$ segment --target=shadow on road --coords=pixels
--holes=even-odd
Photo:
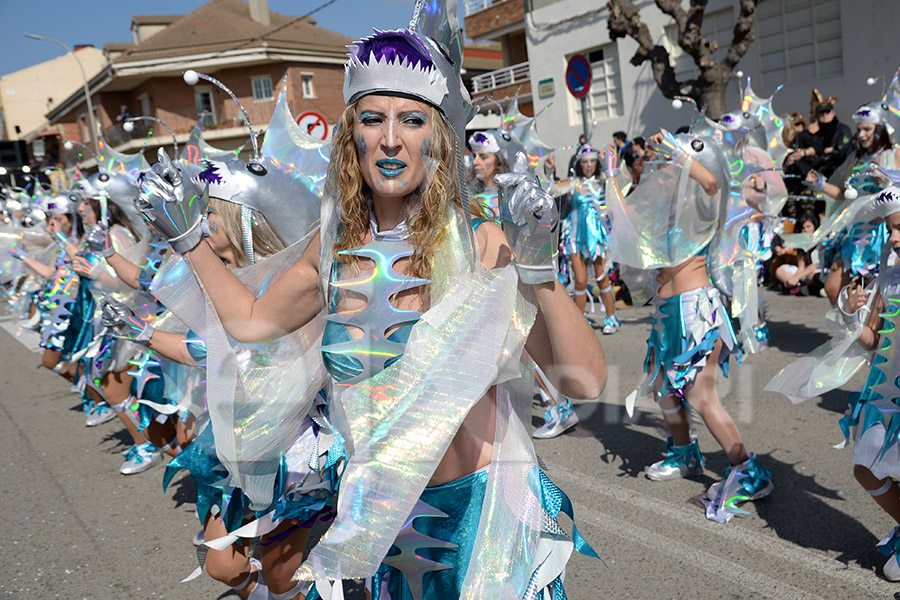
[[[801,355],[807,354],[830,339],[829,335],[822,331],[794,322],[767,320],[770,333],[770,346],[783,352]]]
[[[841,501],[842,497],[834,490],[821,486],[813,476],[803,472],[804,463],[792,464],[777,460],[770,455],[760,455],[764,466],[771,471],[776,488],[771,496],[754,503],[756,513],[780,538],[800,546],[837,554],[836,559],[846,564],[854,563],[868,571],[885,561],[873,546],[892,525],[885,515],[885,532],[872,532],[851,515],[828,504],[824,500]],[[602,443],[605,452],[599,459],[605,464],[617,464],[621,477],[643,478],[647,467],[664,456],[664,424],[660,416],[638,410],[633,419],[628,419],[621,405],[611,405],[600,402],[594,408],[587,404],[575,405],[580,421],[574,430],[566,434],[575,437],[593,437]],[[726,455],[707,434],[701,442],[707,462],[706,475],[695,479],[707,486],[720,478],[720,474],[728,464]],[[630,425],[636,425],[659,430],[659,436],[640,431]],[[835,405],[831,410],[838,410],[833,396],[840,396],[842,392],[835,392],[822,399]],[[852,512],[852,505],[846,504],[846,511]],[[535,419],[535,425],[541,425],[541,419]]]
[[[106,445],[110,443],[114,443],[113,447],[109,448],[110,453],[119,453],[129,449],[134,444],[130,435],[121,425],[121,423],[117,418],[112,422],[114,426],[118,426],[116,430],[105,434],[97,445]]]
[[[821,396],[817,406],[828,411],[840,414],[844,414],[848,407],[848,392],[842,389],[838,389],[826,393]],[[833,433],[839,438],[840,434],[837,424],[837,420],[835,420]]]
[[[605,451],[600,460],[608,465],[620,462],[618,476],[642,477],[647,466],[661,459],[665,449],[665,440],[635,429],[630,425],[635,425],[659,429],[664,427],[662,418],[637,409],[634,418],[628,418],[623,405],[600,402],[574,405],[580,420],[575,429],[567,434],[576,437],[593,437],[602,443]],[[543,422],[539,419],[534,419],[536,426],[540,426]]]
[[[841,496],[835,491],[819,485],[814,477],[799,470],[802,463],[792,464],[779,461],[768,455],[761,456],[763,464],[772,472],[776,488],[771,496],[755,503],[757,513],[779,537],[805,548],[813,548],[828,552],[838,552],[836,559],[846,564],[853,562],[868,570],[884,562],[884,557],[875,550],[875,545],[881,536],[869,530],[853,517],[825,503],[822,499],[841,500]],[[885,533],[891,526],[889,517],[885,516]],[[852,505],[846,504],[847,510],[852,510]]]
[[[174,489],[172,495],[172,499],[175,503],[175,508],[178,508],[185,504],[196,504],[197,499],[196,486],[193,477],[189,476],[186,476],[174,479],[170,485],[170,489]]]

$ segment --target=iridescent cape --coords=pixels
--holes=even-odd
[[[336,579],[372,577],[398,535],[469,410],[493,387],[498,408],[493,459],[488,469],[488,486],[475,545],[461,598],[531,597],[552,582],[562,570],[573,546],[543,508],[532,483],[538,464],[529,435],[531,370],[523,359],[524,344],[536,313],[535,305],[518,293],[518,280],[513,266],[487,271],[474,261],[467,230],[467,217],[453,209],[449,210],[444,241],[434,259],[431,290],[432,305],[413,327],[403,357],[386,369],[355,385],[329,385],[333,422],[345,439],[350,457],[343,475],[336,519],[296,575],[299,580],[314,581],[324,597]],[[327,232],[335,228],[323,227],[323,265],[332,265]]]
[[[831,336],[829,340],[811,352],[783,368],[779,373],[768,382],[764,390],[781,393],[796,404],[821,395],[845,385],[863,366],[870,364],[876,352],[865,350],[857,342],[863,329],[850,329],[845,322],[838,307],[833,307],[826,314],[826,324]],[[888,268],[888,261],[893,254],[887,246],[882,253],[880,275],[871,285],[879,292],[883,292],[886,286],[895,284],[900,271],[897,267]],[[875,297],[873,293],[867,305],[870,309]]]
[[[323,386],[325,373],[316,349],[321,338],[322,322],[317,318],[296,332],[266,344],[239,344],[229,337],[184,257],[172,256],[153,279],[151,290],[176,316],[207,343],[207,404],[219,459],[231,475],[229,485],[241,488],[257,509],[262,510],[270,505],[281,458],[293,444],[304,420],[313,406],[315,395]],[[310,239],[310,235],[284,250],[253,265],[232,271],[257,296],[272,282],[298,261]]]

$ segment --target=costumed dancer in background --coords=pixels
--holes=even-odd
[[[325,373],[316,346],[321,334],[320,321],[306,329],[259,344],[242,343],[244,336],[227,337],[223,326],[232,327],[231,318],[217,314],[222,298],[214,291],[210,306],[182,254],[210,258],[242,292],[267,298],[283,273],[299,260],[312,236],[319,216],[321,176],[328,158],[323,145],[302,133],[287,110],[287,84],[285,80],[261,150],[253,137],[254,154],[249,164],[240,160],[200,161],[198,168],[170,161],[164,153],[143,180],[139,206],[149,222],[165,236],[174,252],[155,277],[150,290],[202,340],[207,351],[207,401],[210,426],[167,468],[167,479],[182,468],[192,471],[204,498],[198,514],[206,527],[202,548],[217,552],[211,575],[255,597],[263,587],[249,587],[259,567],[248,562],[243,540],[260,537],[260,566],[272,598],[295,598],[307,585],[290,580],[300,564],[313,523],[330,512],[344,454],[342,439],[330,428],[327,408],[320,393]],[[192,84],[203,78],[228,91],[222,83],[208,76],[188,70],[184,79]],[[311,305],[298,304],[316,312],[315,296]],[[203,562],[189,579],[200,574]]]
[[[48,218],[47,230],[57,243],[58,251],[49,265],[29,256],[23,256],[23,262],[46,281],[44,288],[38,291],[35,296],[35,306],[40,315],[38,323],[43,348],[42,365],[52,370],[60,364],[66,330],[69,324],[70,310],[77,294],[77,276],[72,270],[65,248],[71,240],[80,238],[84,234],[80,221],[76,219],[76,209],[81,199],[76,195],[63,194],[46,199],[42,207]]]
[[[611,234],[611,249],[619,262],[635,268],[658,270],[655,280],[655,309],[645,365],[646,379],[626,400],[627,413],[632,414],[636,396],[652,395],[660,405],[669,433],[666,458],[648,468],[647,477],[658,481],[701,475],[706,463],[690,430],[690,409],[698,413],[729,459],[725,480],[713,484],[704,495],[707,518],[725,523],[741,510],[734,504],[768,495],[773,488],[770,474],[760,463],[756,455],[747,451],[736,425],[720,403],[715,386],[717,367],[727,374],[729,356],[741,354],[720,290],[709,284],[716,279],[710,270],[715,269],[716,257],[728,210],[730,188],[726,157],[712,138],[683,133],[675,138],[665,130],[649,139],[657,152],[669,158],[669,163],[645,178],[630,196],[624,198],[614,177],[608,180],[607,198],[616,225]]]
[[[496,222],[500,222],[499,187],[494,178],[497,175],[507,172],[516,152],[522,150],[521,145],[513,143],[508,134],[495,130],[490,130],[483,132],[475,132],[469,139],[469,147],[474,154],[472,174],[473,178],[470,185],[470,191],[472,202],[477,203],[487,218]]]
[[[825,282],[825,291],[833,306],[836,302],[839,291],[855,277],[870,279],[877,273],[881,251],[887,239],[885,224],[860,222],[855,216],[876,193],[886,186],[888,182],[869,167],[892,169],[900,168],[900,149],[893,149],[900,126],[900,72],[894,76],[881,101],[863,105],[852,115],[857,127],[854,151],[827,181],[815,170],[809,170],[805,182],[810,188],[836,201],[829,203],[821,226],[813,236],[798,234],[783,236],[786,246],[810,250],[816,243],[823,243],[825,265],[829,270]]]
[[[588,300],[587,279],[587,264],[593,263],[597,286],[606,314],[602,327],[602,334],[615,334],[622,324],[615,315],[615,298],[609,274],[611,260],[608,249],[610,222],[607,212],[604,185],[600,175],[600,151],[586,144],[576,150],[575,174],[573,178],[555,184],[551,189],[551,194],[557,196],[569,193],[571,209],[568,219],[569,241],[567,252],[571,262],[574,282],[574,299],[577,306],[584,312]]]
[[[900,188],[891,186],[878,193],[859,214],[862,221],[883,220],[887,227],[889,239],[883,250],[878,276],[868,289],[857,280],[844,287],[838,296],[837,304],[843,322],[858,345],[875,355],[862,392],[849,394],[849,408],[840,423],[846,439],[852,436],[854,446],[852,460],[854,477],[879,506],[900,525],[900,487],[893,477],[900,475],[900,444],[897,439],[900,428],[900,387],[896,384],[900,371],[900,348],[897,344],[898,319],[900,312]],[[900,581],[900,526],[895,526],[878,545],[878,550],[889,558],[883,568],[884,577],[890,581]]]
[[[199,412],[201,430],[198,437],[183,445],[185,450],[166,465],[164,488],[168,486],[175,474],[183,469],[189,471],[197,488],[197,515],[203,527],[202,540],[219,540],[244,525],[247,518],[249,502],[240,489],[224,486],[220,483],[229,473],[217,458],[212,428],[206,425],[208,417],[203,406],[191,406],[190,422],[197,420],[193,412]],[[241,219],[242,205],[210,196],[205,228],[207,241],[215,253],[230,269],[247,267],[250,263],[248,256],[260,261],[285,247],[260,212],[253,213],[252,253],[245,251]],[[125,339],[139,342],[165,359],[189,367],[205,369],[207,350],[205,342],[192,331],[181,333],[163,331],[139,318],[129,306],[108,299],[103,306],[104,315],[103,324]],[[249,556],[250,547],[247,540],[241,538],[224,548],[207,548],[203,566],[211,577],[231,587],[240,597],[261,600],[269,597],[260,562]],[[132,271],[138,267],[118,256],[109,262],[117,264],[119,273]],[[228,169],[221,163],[216,163],[223,174],[217,178],[224,183]],[[220,195],[231,195],[222,190],[214,190]]]
[[[594,554],[576,532],[574,543],[563,536],[554,518],[560,509],[571,513],[569,500],[542,474],[518,409],[530,406],[530,394],[514,394],[517,379],[531,389],[532,373],[520,362],[524,347],[561,391],[580,397],[596,397],[602,390],[606,371],[599,342],[558,281],[552,262],[554,243],[553,203],[527,169],[525,156],[518,157],[515,171],[499,177],[512,194],[501,206],[514,241],[510,246],[498,225],[484,221],[473,235],[460,160],[468,100],[459,76],[462,53],[455,1],[447,9],[419,3],[409,29],[377,33],[353,45],[345,83],[346,109],[335,131],[320,228],[301,256],[258,297],[229,272],[205,243],[192,239],[193,221],[166,233],[187,253],[226,330],[236,341],[251,342],[296,337],[292,332],[322,323],[318,307],[327,307],[320,357],[332,378],[324,382],[341,432],[352,452],[342,477],[337,517],[296,577],[316,587],[307,599],[347,578],[368,577],[371,598],[546,597],[545,588],[562,597],[562,570],[573,547]],[[186,207],[170,189],[162,198]],[[263,560],[270,589],[276,591]]]

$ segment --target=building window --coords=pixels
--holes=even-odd
[[[770,0],[759,5],[757,20],[757,35],[759,46],[760,68],[764,86],[770,88],[782,83],[790,83],[842,74],[842,52],[840,0]]]
[[[205,122],[209,124],[217,122],[213,97],[212,87],[208,86],[198,86],[194,88],[195,92],[195,103],[198,115],[198,119],[202,119],[206,118]]]
[[[594,120],[601,120],[618,117],[624,115],[617,49],[616,44],[606,44],[604,46],[583,52],[590,62],[592,69],[592,81],[590,91],[586,99],[589,119]],[[570,113],[575,117],[571,121],[573,125],[581,125],[581,102],[568,95],[570,104]]]
[[[314,88],[313,79],[313,74],[307,74],[301,74],[301,83],[303,98],[307,98],[312,99],[316,97]]]
[[[273,99],[273,90],[271,76],[252,77],[253,98],[255,102],[264,101],[268,101]]]
[[[724,59],[733,38],[733,33],[735,22],[732,6],[721,10],[705,13],[701,29],[701,33],[706,36],[708,41],[717,43],[718,47],[713,56],[720,61]],[[669,53],[670,64],[674,67],[676,76],[682,81],[698,77],[700,72],[692,57],[682,50],[678,43],[678,33],[676,24],[672,23],[664,28],[664,37],[663,44]]]

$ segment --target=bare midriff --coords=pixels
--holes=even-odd
[[[489,465],[492,459],[496,417],[496,387],[491,387],[485,395],[470,410],[450,444],[428,484],[429,488],[461,478]]]
[[[675,267],[660,269],[656,279],[658,286],[658,298],[666,298],[710,285],[709,278],[706,269],[706,255],[702,254],[691,258]]]

